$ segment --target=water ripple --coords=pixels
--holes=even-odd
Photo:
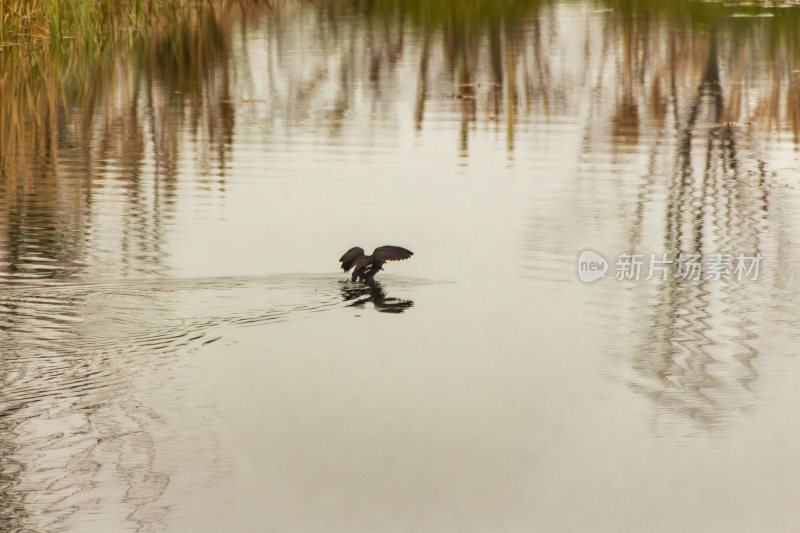
[[[77,509],[84,515],[94,509],[113,515],[104,505],[116,501],[120,515],[143,525],[156,523],[168,511],[159,501],[169,484],[171,473],[158,465],[157,456],[193,435],[193,441],[210,443],[194,451],[221,465],[213,425],[191,425],[181,420],[180,395],[171,377],[185,364],[180,357],[223,338],[223,327],[251,327],[300,318],[353,304],[341,291],[343,286],[367,294],[376,290],[342,282],[339,276],[285,276],[116,281],[102,283],[48,282],[0,285],[0,338],[4,347],[0,370],[3,394],[0,400],[0,437],[3,441],[0,492],[7,495],[2,513],[38,530],[66,528]],[[175,406],[166,412],[150,407],[155,396]]]

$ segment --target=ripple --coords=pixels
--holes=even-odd
[[[170,473],[157,465],[155,456],[193,434],[198,442],[216,442],[213,425],[187,427],[178,394],[196,398],[199,391],[181,392],[170,387],[174,375],[186,364],[182,357],[223,339],[223,327],[255,327],[307,317],[314,314],[366,302],[353,302],[353,295],[365,295],[379,311],[401,311],[414,303],[386,297],[378,287],[363,288],[332,276],[285,275],[264,277],[227,277],[125,280],[92,283],[44,281],[0,286],[0,337],[5,348],[0,370],[3,395],[0,404],[0,437],[3,441],[3,465],[0,469],[0,493],[20,496],[15,505],[11,495],[6,511],[20,517],[19,508],[38,514],[40,527],[55,528],[67,523],[79,507],[83,516],[111,500],[142,521],[161,519],[167,510],[157,502],[169,484]],[[173,406],[156,414],[143,399],[157,395]],[[219,462],[218,451],[212,446],[193,450]],[[414,286],[423,280],[393,279],[399,286]]]
[[[170,377],[183,365],[180,357],[223,338],[219,331],[223,326],[250,327],[298,318],[345,305],[339,293],[340,278],[292,276],[111,281],[103,283],[55,282],[3,285],[0,289],[0,335],[5,349],[0,369],[3,396],[0,402],[0,437],[3,441],[3,466],[0,470],[0,492],[20,496],[15,505],[11,495],[5,511],[21,518],[21,508],[40,517],[39,527],[53,528],[66,523],[79,507],[83,516],[103,502],[116,501],[128,515],[147,521],[162,518],[166,510],[157,503],[169,483],[170,473],[156,465],[156,455],[170,448],[170,440],[194,434],[198,442],[214,443],[213,426],[191,427],[176,419],[184,411],[178,404],[157,416],[141,398],[157,394],[176,404],[178,391],[169,392]],[[200,446],[194,452],[216,457],[220,451]]]

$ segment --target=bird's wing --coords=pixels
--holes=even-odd
[[[344,254],[339,260],[342,264],[341,266],[344,272],[347,272],[352,267],[356,260],[364,255],[364,250],[359,247],[353,247]]]
[[[397,246],[382,246],[375,249],[372,255],[374,264],[379,267],[386,261],[401,260],[410,258],[413,254],[410,250]]]

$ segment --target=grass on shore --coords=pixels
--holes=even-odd
[[[222,0],[0,0],[0,46],[24,46],[48,41],[57,42],[63,39],[73,39],[81,41],[85,44],[100,47],[109,42],[121,38],[130,38],[142,32],[163,29],[198,10],[213,9],[229,2]]]

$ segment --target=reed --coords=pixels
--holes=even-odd
[[[102,44],[118,37],[165,27],[169,24],[186,16],[190,12],[223,6],[228,3],[224,0],[210,0],[202,2],[195,0],[1,0],[0,5],[0,40],[6,43],[29,44],[39,40],[71,38],[94,44]]]

